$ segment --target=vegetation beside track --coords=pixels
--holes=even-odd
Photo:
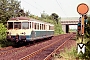
[[[83,41],[83,45],[84,43],[86,47],[85,51],[86,50],[84,54],[81,52],[78,54],[77,53],[77,46],[75,47],[71,47],[71,49],[69,49],[65,48],[64,52],[62,52],[58,55],[54,57],[57,57],[59,59],[63,58],[64,59],[71,60],[69,59],[73,60],[77,60],[75,59],[81,60],[85,59],[83,60],[89,60],[90,58],[90,39],[88,38],[84,38]],[[78,43],[80,43],[82,39],[81,37],[77,40],[75,41]]]
[[[55,56],[59,58],[58,59],[64,58],[62,59],[71,60],[69,59],[73,60],[77,60],[75,59],[81,60],[85,59],[83,60],[89,60],[90,58],[90,40],[88,39],[84,39],[84,42],[82,42],[86,45],[86,49],[85,54],[81,53],[77,54],[77,45],[76,47],[72,47],[69,49],[65,48],[64,52],[61,52],[59,55]],[[80,42],[81,38],[80,38],[75,42],[80,43],[81,41]]]
[[[3,47],[9,46],[14,44],[12,43],[7,41],[6,39],[6,35],[7,29],[3,24],[4,23],[0,23],[0,48]]]

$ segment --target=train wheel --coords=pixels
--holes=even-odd
[[[33,43],[34,45],[36,41],[35,40],[31,42]]]
[[[53,38],[51,37],[47,38],[50,40]]]

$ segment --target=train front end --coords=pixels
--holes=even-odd
[[[17,42],[21,41],[26,42],[26,40],[30,38],[31,30],[26,29],[28,30],[23,30],[19,29],[15,30],[16,29],[12,30],[10,30],[12,29],[8,30],[7,38],[8,36],[7,40],[9,41],[13,41]]]
[[[30,22],[27,21],[30,19],[24,18],[19,17],[18,19],[19,19],[18,21],[16,17],[16,20],[15,18],[7,21],[7,26],[8,30],[7,35],[7,39],[8,41],[19,42],[26,42],[26,40],[30,38],[30,35],[32,30],[28,28],[31,28],[29,27],[30,23],[29,25]]]

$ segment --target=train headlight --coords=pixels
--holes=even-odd
[[[11,32],[7,32],[7,35],[11,35]]]
[[[11,36],[9,32],[7,32],[7,41],[9,39],[10,41],[11,37]]]
[[[8,34],[9,34],[9,32],[5,32]]]
[[[25,35],[27,33],[24,32],[20,33]]]

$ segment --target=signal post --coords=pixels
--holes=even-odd
[[[81,33],[82,39],[81,43],[77,44],[78,46],[78,52],[82,51],[84,53],[86,52],[81,50],[84,48],[85,51],[85,44],[83,44],[84,31],[84,26],[85,28],[84,23],[85,18],[84,20],[85,17],[83,16],[86,15],[87,11],[88,13],[89,7],[86,5],[88,4],[82,3],[78,5],[77,8],[77,12],[82,16],[81,19]]]

